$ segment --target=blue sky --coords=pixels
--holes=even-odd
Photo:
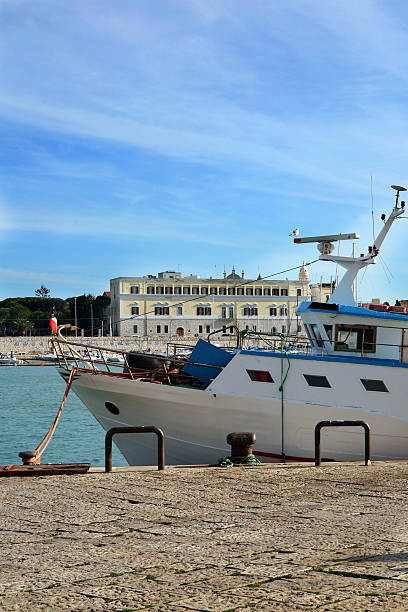
[[[356,251],[363,252],[372,241],[370,176],[372,180],[375,218],[392,209],[391,183],[407,185],[408,5],[400,1],[262,0],[92,1],[0,0],[1,37],[0,42],[0,128],[1,132],[0,217],[0,297],[32,295],[43,282],[55,297],[104,292],[112,277],[154,274],[167,268],[209,277],[235,266],[249,277],[271,274],[316,258],[314,245],[295,246],[287,235],[298,225],[303,235],[358,231],[362,237]],[[407,299],[408,220],[396,220],[376,266],[371,266],[360,283],[360,298]],[[309,269],[311,280],[330,279],[335,265],[319,263]],[[342,253],[351,255],[351,245],[343,242]]]

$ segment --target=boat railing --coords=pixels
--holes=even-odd
[[[159,361],[161,365],[152,369],[138,368],[129,363],[129,351],[102,347],[96,345],[74,342],[57,338],[49,339],[49,348],[56,356],[60,367],[69,371],[73,362],[78,370],[90,372],[97,374],[109,374],[134,379],[148,380],[152,382],[159,382],[163,381],[172,384],[181,380],[201,384],[205,381],[211,381],[215,377],[202,375],[201,372],[199,377],[182,372],[182,368],[187,362],[187,356],[174,357],[147,353],[141,353],[145,359]],[[219,372],[224,366],[196,362],[188,360],[188,365],[203,367]],[[122,367],[124,372],[118,372],[117,367]],[[104,366],[106,370],[101,370],[98,365]],[[117,356],[121,356],[121,361],[117,361]]]

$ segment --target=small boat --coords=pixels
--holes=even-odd
[[[14,357],[13,353],[9,354],[0,354],[0,365],[19,365],[23,364],[23,360]]]
[[[356,307],[353,294],[353,285],[358,272],[375,262],[381,246],[394,221],[405,212],[405,202],[399,203],[399,194],[406,188],[393,186],[396,191],[396,203],[388,217],[382,216],[382,228],[367,252],[355,257],[334,256],[335,242],[360,238],[356,233],[293,238],[296,244],[317,243],[321,261],[329,261],[345,268],[346,272],[327,303],[306,301],[299,304],[296,312],[301,318],[307,333],[307,338],[288,337],[284,334],[263,334],[266,348],[260,348],[261,334],[236,329],[236,348],[222,348],[201,339],[197,342],[190,355],[181,357],[175,351],[165,356],[120,352],[125,362],[124,372],[103,371],[93,363],[80,364],[71,387],[106,431],[113,427],[152,425],[163,430],[166,438],[166,462],[170,464],[213,463],[230,452],[225,436],[231,431],[248,431],[257,434],[255,454],[266,460],[314,460],[314,427],[322,420],[363,421],[371,427],[372,458],[381,460],[408,458],[408,317],[406,312]],[[363,455],[363,437],[360,427],[337,427],[325,435],[322,450],[325,457],[335,460],[357,460]],[[123,434],[116,437],[115,442],[130,465],[154,464],[156,455],[155,440],[147,436]],[[55,352],[78,351],[82,345],[56,339],[51,341]],[[246,349],[245,342],[253,346],[255,342],[258,348]],[[71,369],[66,360],[65,370]]]
[[[51,353],[39,354],[34,357],[35,361],[36,360],[52,362],[58,363],[58,359],[56,355],[54,353],[50,352]]]

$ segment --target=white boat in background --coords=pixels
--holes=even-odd
[[[23,364],[23,360],[14,357],[13,353],[9,353],[11,354],[0,354],[0,365],[19,365]]]
[[[373,459],[408,458],[408,317],[404,310],[383,312],[355,306],[352,287],[358,271],[376,262],[376,257],[394,220],[403,214],[405,203],[399,204],[399,196],[404,187],[392,186],[397,190],[395,206],[367,253],[356,257],[333,256],[335,241],[360,238],[357,233],[295,238],[294,243],[317,242],[321,260],[333,262],[345,268],[346,273],[327,303],[302,302],[296,312],[302,318],[308,337],[303,340],[276,336],[278,348],[267,349],[248,350],[242,345],[241,338],[251,336],[246,332],[237,333],[237,348],[228,350],[199,339],[188,358],[155,356],[137,353],[121,353],[125,363],[124,372],[103,371],[93,362],[78,366],[72,388],[105,430],[118,426],[154,425],[164,430],[166,442],[166,463],[171,464],[213,463],[230,452],[225,436],[231,431],[253,431],[258,436],[254,451],[262,459],[312,460],[314,456],[314,427],[321,420],[363,420],[371,427]],[[363,437],[361,428],[336,428],[323,436],[322,456],[336,460],[357,460],[363,455]],[[114,441],[130,464],[153,464],[156,459],[155,436],[116,435]],[[67,378],[70,367],[66,357],[79,351],[83,345],[57,339],[50,342],[63,367],[63,377]]]
[[[35,360],[51,362],[58,364],[58,359],[55,353],[49,352],[51,353],[39,354],[34,357]]]

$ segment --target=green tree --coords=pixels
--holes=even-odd
[[[50,295],[50,290],[47,288],[42,284],[40,288],[35,290],[35,295],[38,297],[49,297]]]

